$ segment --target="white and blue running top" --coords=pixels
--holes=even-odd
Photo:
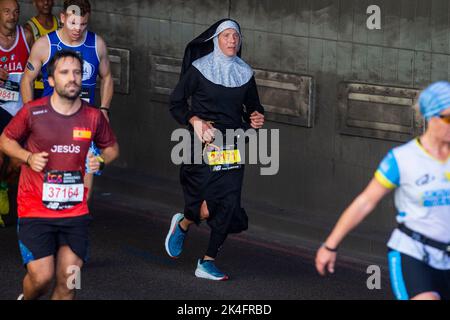
[[[408,143],[391,150],[381,163],[375,174],[376,180],[388,189],[395,189],[395,206],[398,212],[397,223],[403,223],[409,228],[427,237],[440,242],[450,243],[450,158],[445,161],[441,161],[435,158],[425,150],[417,138]],[[388,247],[417,259],[424,261],[433,268],[444,270],[450,270],[450,257],[442,251],[422,244],[397,229],[393,233],[388,243]]]

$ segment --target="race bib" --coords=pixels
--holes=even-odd
[[[220,171],[224,171],[236,169],[241,169],[241,157],[239,149],[233,145],[229,146],[225,146],[221,148],[215,147],[217,146],[208,145],[206,151],[207,152],[208,164],[210,166],[211,170],[215,172]]]
[[[82,175],[80,171],[50,171],[45,173],[44,178],[42,200],[45,207],[52,210],[61,210],[73,208],[75,206],[82,203],[84,195],[84,185]]]
[[[4,83],[3,87],[0,87],[0,102],[15,102],[19,101],[20,95],[20,84],[13,81],[8,80]]]

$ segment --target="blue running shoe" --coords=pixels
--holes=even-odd
[[[184,214],[178,213],[172,217],[170,228],[165,241],[165,247],[167,252],[169,256],[173,258],[177,258],[181,254],[183,247],[184,240],[187,233],[183,231],[179,225],[179,222],[184,218]]]
[[[215,266],[214,261],[204,260],[203,263],[201,259],[200,258],[198,261],[197,268],[195,272],[195,276],[201,278],[210,279],[208,280],[224,281],[229,279],[229,277],[222,272]]]

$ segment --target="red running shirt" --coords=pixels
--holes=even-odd
[[[42,173],[37,173],[24,163],[21,168],[18,196],[18,218],[66,218],[84,215],[89,213],[86,199],[87,188],[81,187],[84,192],[83,197],[79,199],[79,203],[70,208],[54,210],[43,203],[44,175],[49,171],[72,172],[80,172],[83,179],[85,172],[85,163],[91,140],[102,150],[115,144],[116,138],[108,122],[99,110],[83,102],[82,106],[75,114],[68,116],[57,113],[51,105],[49,96],[26,104],[11,121],[4,131],[6,137],[17,141],[23,145],[25,149],[33,153],[47,152],[49,155],[47,164]],[[44,195],[49,195],[47,190]]]

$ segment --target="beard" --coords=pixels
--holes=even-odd
[[[81,91],[81,86],[73,82],[68,84],[62,88],[58,86],[55,87],[55,91],[56,91],[58,95],[69,100],[75,101],[80,95]],[[73,90],[69,89],[69,86],[73,84],[75,84],[76,88],[76,90]]]

